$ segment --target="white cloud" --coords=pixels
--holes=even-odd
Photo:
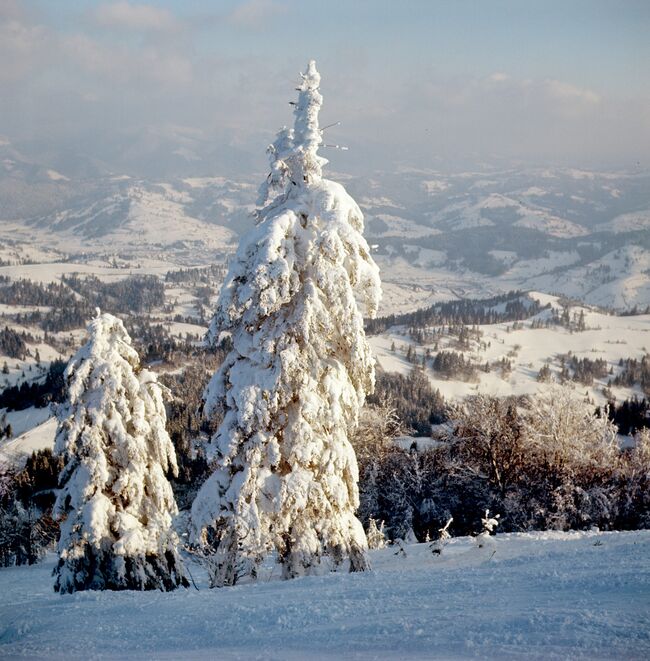
[[[509,81],[511,77],[507,74],[503,72],[495,72],[487,77],[488,82],[496,83],[500,83]]]
[[[159,123],[201,127],[217,147],[227,144],[263,158],[263,147],[275,128],[292,120],[287,103],[297,68],[305,65],[304,55],[280,47],[261,55],[225,48],[217,38],[209,50],[196,45],[208,26],[216,32],[241,28],[242,47],[260,36],[253,31],[268,25],[276,31],[286,9],[278,0],[250,0],[226,5],[233,10],[199,18],[190,12],[175,16],[153,0],[146,4],[104,1],[91,15],[64,30],[45,12],[27,11],[31,4],[0,0],[0,130],[10,136],[50,136],[54,127],[63,145],[83,130],[96,149],[102,139],[110,142],[126,123],[137,133],[139,127]],[[496,65],[484,75],[454,75],[428,64],[399,69],[399,73],[384,74],[357,43],[346,47],[337,42],[321,56],[324,95],[323,124],[341,120],[327,140],[350,146],[344,162],[358,161],[369,167],[364,159],[429,163],[435,156],[452,159],[458,154],[540,159],[568,156],[608,158],[632,153],[637,160],[647,153],[650,119],[647,91],[628,99],[606,88],[590,89],[580,77],[562,79],[548,71],[532,79]],[[97,30],[99,20],[109,30]]]
[[[175,29],[178,25],[177,19],[168,10],[145,4],[133,4],[123,1],[102,5],[95,11],[95,19],[101,26],[143,31],[165,31]]]
[[[40,53],[43,48],[48,37],[47,31],[41,26],[28,24],[10,16],[7,21],[0,21],[0,80],[5,81],[19,80],[33,69]]]
[[[24,9],[17,0],[3,0],[0,3],[0,19],[1,21],[13,19],[14,20],[22,19],[25,13]]]
[[[569,83],[550,79],[545,81],[545,87],[550,97],[565,101],[578,101],[590,105],[597,105],[600,101],[600,95],[593,91],[586,88],[582,88]]]
[[[533,107],[544,113],[569,117],[577,117],[593,111],[601,102],[601,96],[593,90],[564,81],[553,79],[536,80],[528,78],[517,78],[502,72],[496,72],[479,81],[470,78],[456,93],[456,97],[462,92],[464,101],[475,103],[477,99],[476,95],[485,99],[491,96],[507,98],[508,103],[522,108]],[[456,85],[451,85],[453,90]]]

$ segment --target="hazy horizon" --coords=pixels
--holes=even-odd
[[[450,170],[482,164],[572,165],[577,167],[647,169],[650,163],[650,4],[642,2],[573,1],[536,3],[412,2],[402,7],[388,1],[322,4],[292,0],[257,0],[218,2],[167,0],[150,4],[72,0],[62,3],[4,0],[0,4],[0,134],[28,156],[83,169],[82,157],[105,167],[146,176],[190,171],[235,174],[260,171],[265,165],[264,147],[279,127],[292,122],[290,105],[298,72],[314,57],[322,74],[322,125],[341,122],[326,132],[326,142],[348,146],[350,151],[323,150],[335,170],[361,172],[412,166]]]

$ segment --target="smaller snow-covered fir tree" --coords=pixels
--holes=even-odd
[[[116,316],[99,314],[89,325],[89,340],[71,360],[64,374],[68,390],[68,402],[59,409],[55,451],[64,456],[66,463],[60,478],[61,489],[55,505],[55,513],[62,519],[59,546],[59,562],[55,570],[55,590],[65,593],[88,589],[172,589],[187,582],[177,550],[177,537],[172,528],[172,517],[178,512],[166,471],[177,471],[174,448],[165,428],[166,417],[161,389],[154,373],[140,369],[138,356],[121,321]]]
[[[367,535],[368,545],[369,549],[381,549],[386,547],[386,538],[384,532],[384,522],[382,521],[378,527],[375,518],[370,518],[368,526]]]
[[[453,521],[453,517],[450,517],[444,527],[438,529],[438,537],[430,545],[431,550],[434,555],[440,555],[442,551],[450,538],[451,540],[451,535],[448,530],[450,526]]]

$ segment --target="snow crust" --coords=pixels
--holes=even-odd
[[[289,582],[280,582],[278,570],[256,583],[215,591],[207,589],[207,578],[196,565],[190,568],[200,590],[178,590],[172,593],[102,592],[58,596],[49,589],[54,557],[37,566],[0,569],[0,657],[44,659],[127,659],[131,658],[248,660],[419,659],[641,659],[650,657],[650,531],[607,533],[600,532],[505,534],[492,535],[493,548],[479,549],[471,538],[452,538],[439,555],[432,555],[429,544],[405,545],[406,557],[394,555],[395,546],[369,552],[374,572],[307,577]]]

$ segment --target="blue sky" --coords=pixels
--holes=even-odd
[[[179,134],[212,143],[216,149],[233,148],[263,162],[263,146],[278,126],[291,121],[289,101],[298,69],[315,56],[323,78],[323,121],[342,121],[331,133],[332,139],[352,146],[349,162],[355,168],[406,165],[452,168],[464,164],[512,161],[602,167],[626,167],[650,159],[650,2],[629,0],[499,1],[358,1],[262,0],[126,2],[67,0],[0,0],[0,132],[14,141],[46,141],[51,147],[83,143],[84,149],[104,154],[107,142],[117,145],[134,133]]]

